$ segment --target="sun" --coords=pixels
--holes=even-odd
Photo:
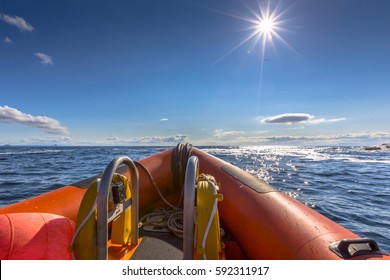
[[[284,22],[280,19],[284,12],[278,11],[278,6],[272,10],[268,1],[268,5],[264,6],[259,6],[259,11],[257,12],[251,10],[252,14],[253,14],[254,18],[249,18],[245,20],[251,23],[250,29],[252,29],[252,33],[248,36],[250,38],[254,37],[258,42],[262,38],[262,47],[265,48],[267,40],[273,44],[273,39],[274,37],[281,41],[285,43],[281,36],[278,32],[279,31],[283,30],[280,25]]]
[[[218,63],[233,52],[243,45],[252,41],[252,49],[247,53],[252,53],[253,49],[258,45],[260,46],[260,53],[261,59],[263,62],[266,48],[270,45],[275,51],[275,42],[280,42],[295,53],[297,52],[284,40],[281,34],[287,30],[284,26],[287,19],[283,19],[290,7],[283,10],[280,9],[280,1],[273,5],[271,0],[265,0],[261,2],[259,0],[255,0],[257,3],[257,9],[253,9],[243,2],[243,3],[252,15],[247,17],[242,17],[230,14],[219,12],[221,13],[240,20],[249,23],[248,27],[245,29],[250,31],[245,38],[216,61],[212,64],[214,65]]]
[[[271,18],[266,18],[259,22],[259,24],[257,26],[258,31],[260,32],[267,33],[271,33],[274,29],[275,25],[275,21]]]
[[[242,1],[251,14],[247,17],[243,17],[231,14],[221,13],[236,19],[247,22],[249,26],[244,30],[249,30],[248,35],[244,39],[212,64],[215,65],[242,46],[252,41],[252,45],[251,49],[247,51],[248,54],[257,53],[259,54],[260,61],[258,94],[257,103],[258,111],[260,111],[260,97],[262,89],[264,65],[265,59],[266,51],[270,46],[276,53],[276,48],[275,43],[281,43],[296,54],[298,54],[286,41],[282,36],[282,33],[288,31],[285,26],[288,21],[285,17],[286,14],[292,5],[284,9],[281,9],[281,1],[267,0],[253,0],[257,3],[257,7],[254,9]]]
[[[254,25],[255,32],[258,33],[259,36],[265,36],[267,39],[272,40],[272,35],[276,33],[277,25],[277,23],[274,18],[270,17],[266,17],[268,18],[264,18],[258,21],[258,23]]]

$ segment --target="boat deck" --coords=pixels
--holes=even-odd
[[[183,259],[182,243],[183,241],[170,232],[148,232],[142,230],[139,235],[142,236],[142,241],[138,244],[137,248],[131,258],[133,260],[179,260]]]

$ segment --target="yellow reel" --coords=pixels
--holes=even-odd
[[[217,260],[219,259],[219,255],[222,249],[221,242],[219,216],[217,206],[217,201],[222,201],[223,197],[222,194],[217,194],[218,187],[214,177],[209,175],[201,174],[197,180],[196,227],[196,259],[208,259]]]
[[[77,259],[92,260],[97,259],[97,247],[96,243],[97,229],[97,215],[96,202],[98,181],[94,181],[88,188],[81,202],[76,222],[76,232],[77,236],[75,237],[71,248],[74,252],[74,257]],[[116,244],[127,244],[131,230],[131,207],[125,210],[116,220],[112,221],[111,232],[111,243]],[[114,174],[112,181],[113,184],[124,183],[126,194],[126,199],[131,198],[131,193],[127,177],[119,174]],[[112,204],[109,198],[108,205],[112,205]]]

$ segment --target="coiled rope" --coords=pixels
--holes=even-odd
[[[181,193],[180,198],[176,206],[173,205],[164,198],[152,175],[146,167],[141,162],[135,161],[135,165],[143,170],[147,175],[158,194],[164,203],[172,209],[158,208],[153,210],[155,211],[145,215],[140,219],[139,228],[149,225],[160,229],[166,228],[176,236],[183,239],[183,210],[180,206],[182,202],[184,193],[183,187],[187,162],[192,153],[192,145],[187,143],[185,144],[178,144],[172,154],[172,161],[171,165],[173,174],[174,190],[181,189]]]
[[[152,212],[145,215],[140,219],[139,227],[146,226],[150,226],[155,227],[161,229],[166,228],[176,236],[179,238],[183,238],[183,210],[171,210],[163,208],[156,208]]]

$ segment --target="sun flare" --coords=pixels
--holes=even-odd
[[[258,85],[257,103],[258,111],[260,111],[260,98],[262,89],[264,66],[266,51],[270,46],[276,53],[276,48],[275,43],[277,42],[282,44],[296,54],[298,53],[290,46],[282,36],[283,31],[288,31],[285,26],[288,20],[284,19],[286,12],[293,6],[290,6],[284,9],[281,9],[281,1],[265,0],[262,1],[258,0],[253,0],[257,3],[257,7],[254,9],[248,5],[242,2],[249,11],[251,15],[244,17],[225,13],[218,11],[218,12],[239,20],[249,23],[248,27],[244,29],[249,31],[248,35],[234,47],[212,64],[215,65],[235,51],[246,44],[252,42],[250,48],[246,52],[247,54],[258,53],[260,60],[259,87]]]
[[[290,7],[283,10],[280,7],[280,2],[273,4],[271,0],[261,2],[256,0],[257,4],[258,4],[256,10],[244,3],[243,3],[251,14],[251,16],[243,17],[230,14],[224,14],[229,16],[249,23],[249,26],[245,29],[250,31],[246,38],[245,38],[216,61],[214,65],[222,60],[243,45],[252,41],[252,49],[247,51],[252,54],[254,47],[259,46],[261,60],[264,60],[265,51],[268,46],[271,46],[275,51],[275,42],[278,42],[289,48],[292,52],[297,53],[285,40],[280,33],[288,30],[283,27],[287,21],[283,18]]]
[[[261,0],[255,0],[258,6],[254,9],[243,2],[243,3],[252,15],[245,17],[223,13],[224,14],[242,21],[249,23],[248,27],[245,29],[250,31],[246,38],[245,38],[216,61],[212,65],[216,64],[245,44],[252,42],[252,48],[246,51],[248,54],[255,53],[259,53],[260,63],[259,83],[258,90],[258,112],[260,109],[260,97],[262,89],[265,56],[270,46],[276,53],[276,48],[275,43],[277,42],[282,44],[297,54],[297,53],[286,41],[280,34],[287,30],[284,26],[287,21],[284,17],[287,12],[291,7],[291,5],[285,9],[281,9],[281,2],[276,2],[269,0],[259,1]],[[258,52],[253,50],[258,49]]]
[[[271,18],[264,18],[257,26],[257,27],[260,33],[261,32],[268,33],[272,32],[275,26],[275,23],[273,19]]]
[[[278,32],[279,31],[284,30],[279,26],[284,22],[280,18],[284,12],[278,12],[278,6],[271,10],[270,6],[270,2],[268,2],[268,5],[263,7],[259,6],[259,12],[251,11],[254,16],[252,19],[248,18],[247,21],[251,23],[250,29],[253,30],[249,37],[250,38],[254,37],[256,41],[262,40],[262,48],[265,49],[267,40],[272,46],[274,37],[280,41],[285,42],[282,38]]]
[[[258,23],[254,25],[255,32],[258,33],[259,36],[264,36],[268,38],[268,39],[272,39],[272,35],[276,33],[277,23],[274,18],[270,17],[265,17],[267,18],[260,19]]]

